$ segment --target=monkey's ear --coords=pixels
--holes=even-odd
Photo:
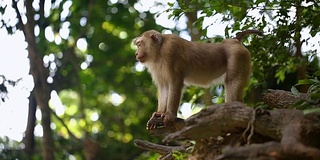
[[[162,37],[158,34],[152,34],[151,37],[153,41],[157,43],[161,43],[162,39]]]

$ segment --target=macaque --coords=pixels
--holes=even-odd
[[[203,87],[209,87],[214,84],[224,82],[225,88],[225,102],[242,101],[243,97],[244,88],[248,83],[251,72],[251,58],[249,50],[241,44],[244,37],[249,34],[257,34],[263,36],[262,32],[255,30],[248,30],[240,33],[233,39],[226,39],[219,43],[209,43],[191,42],[181,38],[173,34],[162,34],[154,30],[150,30],[145,32],[134,40],[134,44],[138,47],[135,55],[137,60],[144,64],[147,68],[152,77],[154,83],[157,87],[158,93],[158,110],[151,117],[158,117],[162,118],[165,126],[170,126],[176,119],[179,106],[184,85],[191,85]],[[160,125],[147,123],[147,129],[154,129]]]

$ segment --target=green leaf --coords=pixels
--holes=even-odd
[[[267,23],[265,19],[265,16],[263,14],[262,19],[262,23],[264,27],[265,25],[266,27]]]
[[[305,114],[308,114],[316,112],[320,112],[320,108],[315,108],[311,109],[303,110],[304,115]]]
[[[7,7],[7,5],[3,6],[5,7],[0,7],[0,13],[3,14],[4,14]]]
[[[313,99],[320,99],[320,94],[318,93],[311,93],[309,97]]]
[[[230,37],[229,32],[230,29],[227,25],[225,28],[225,35],[227,38]]]
[[[314,83],[319,83],[319,80],[317,79],[308,79],[310,80]]]
[[[299,96],[300,94],[300,93],[297,89],[297,88],[293,86],[291,87],[291,91],[295,96]]]
[[[294,104],[289,107],[291,108],[296,108],[302,105],[305,101],[306,100],[300,100],[294,103]]]
[[[277,72],[275,76],[277,78],[277,82],[278,84],[283,81],[284,81],[285,77],[285,71],[281,70]]]
[[[320,70],[319,70],[315,72],[313,76],[315,77],[319,77],[320,75]]]
[[[167,3],[169,7],[173,7],[174,5],[174,3],[171,3],[169,2]]]
[[[304,80],[299,80],[297,84],[295,85],[300,85],[313,84],[314,82],[312,80],[308,79],[302,79]]]

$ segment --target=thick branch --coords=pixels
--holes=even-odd
[[[185,127],[181,130],[174,133],[168,135],[164,140],[179,139],[199,139],[211,137],[215,137],[245,130],[248,124],[252,118],[254,109],[247,107],[241,103],[236,102],[232,103],[229,103],[218,105],[211,106],[195,115],[189,118],[185,122]],[[278,109],[280,110],[274,111],[265,111],[257,114],[254,126],[255,126],[255,132],[260,134],[271,138],[277,140],[281,140],[281,132],[284,127],[292,121],[296,119],[301,119],[303,117],[303,113],[299,111]]]
[[[262,101],[272,108],[288,108],[297,102],[301,100],[307,100],[307,99],[309,95],[310,94],[302,93],[298,96],[295,95],[290,92],[281,90],[275,90],[269,89],[268,92],[264,93],[262,96]]]
[[[204,110],[183,121],[179,121],[180,129],[176,129],[176,132],[167,135],[163,141],[190,140],[195,140],[196,144],[193,151],[188,157],[199,159],[214,158],[221,153],[222,148],[227,146],[236,147],[229,150],[219,157],[221,159],[257,159],[261,158],[270,159],[293,159],[296,157],[299,159],[319,159],[320,147],[320,113],[313,113],[304,115],[302,111],[297,110],[283,109],[274,110],[270,111],[266,110],[250,108],[239,102],[234,102],[211,106]],[[252,145],[244,147],[238,147],[245,144],[244,142],[250,139],[252,135],[251,143],[263,143],[258,145]],[[166,129],[164,128],[152,130],[153,133],[159,133]],[[151,151],[153,147],[140,147]],[[273,143],[264,143],[269,141],[277,141]],[[168,128],[167,132],[171,131]]]
[[[319,160],[320,158],[320,150],[308,147],[305,146],[300,144],[290,145],[283,145],[279,143],[275,142],[271,142],[263,144],[258,144],[247,146],[241,147],[236,149],[232,148],[225,150],[223,155],[218,156],[215,160],[249,160],[263,159],[268,160]]]

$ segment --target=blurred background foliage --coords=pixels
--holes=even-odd
[[[320,22],[314,18],[320,16],[319,2],[307,0],[271,1],[250,0],[242,1],[231,0],[209,1],[190,1],[180,0],[167,3],[156,2],[150,6],[144,1],[115,0],[109,1],[95,1],[91,0],[75,1],[68,0],[34,1],[30,0],[22,1],[13,1],[9,4],[1,0],[0,11],[1,27],[6,28],[9,34],[14,34],[17,30],[21,30],[29,20],[28,14],[32,15],[34,22],[34,35],[39,57],[43,60],[43,64],[33,64],[40,67],[44,66],[47,74],[43,75],[49,84],[47,87],[49,92],[43,93],[52,95],[49,103],[51,116],[52,144],[45,144],[40,140],[44,137],[26,136],[22,142],[15,142],[4,137],[0,139],[0,158],[5,159],[44,159],[38,153],[48,145],[54,147],[49,159],[156,159],[157,155],[136,148],[133,144],[133,139],[141,139],[161,143],[161,139],[149,136],[145,124],[157,107],[156,88],[152,84],[151,78],[135,59],[132,41],[144,31],[151,29],[171,31],[178,34],[187,33],[192,37],[198,35],[199,39],[208,39],[212,42],[219,42],[225,38],[234,37],[235,33],[248,29],[253,28],[263,31],[266,35],[262,37],[253,36],[243,41],[252,54],[252,77],[246,93],[246,103],[251,104],[258,103],[260,94],[268,88],[288,90],[301,79],[305,79],[319,69],[318,53],[317,49],[302,51],[301,45],[308,42],[309,38],[318,35],[320,30]],[[203,99],[206,91],[191,86],[185,92],[183,102],[188,102],[197,106],[203,106],[207,103]],[[219,36],[208,37],[207,33],[210,25],[204,26],[205,18],[220,15],[219,21],[209,23],[227,23],[223,37]],[[185,22],[187,27],[179,27],[167,28],[156,23],[156,19],[168,12],[175,23],[186,17],[190,20]],[[22,16],[15,24],[9,23],[3,18],[9,7],[19,6],[15,11]],[[209,101],[222,102],[218,97],[223,97],[222,87],[210,89]],[[29,121],[36,121],[35,110],[29,111]],[[308,86],[299,86],[300,92],[305,92]],[[310,33],[310,37],[301,37],[302,32]],[[24,9],[30,2],[33,9]],[[39,119],[35,124],[28,127],[34,128],[36,124],[41,124]],[[163,12],[158,12],[157,7],[161,8]],[[198,18],[191,20],[193,14]],[[252,15],[252,11],[256,11],[256,15]],[[58,95],[57,101],[52,99]],[[29,145],[28,140],[34,142]]]

